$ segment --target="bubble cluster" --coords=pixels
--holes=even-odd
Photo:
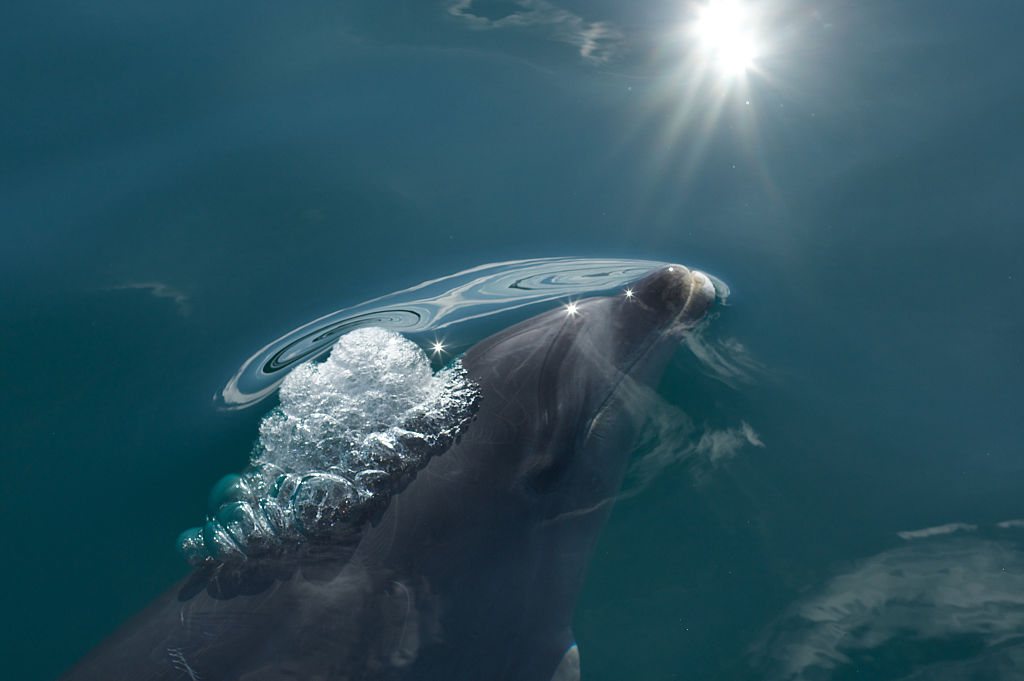
[[[480,394],[457,360],[435,374],[425,353],[412,342],[394,332],[378,328],[360,328],[341,337],[324,363],[299,365],[281,384],[280,405],[263,418],[249,466],[240,474],[227,475],[212,489],[206,524],[183,532],[179,539],[180,550],[191,564],[225,563],[289,551],[312,544],[344,545],[356,542],[362,526],[383,511],[392,495],[400,491],[433,456],[447,450],[468,424],[476,410]]]

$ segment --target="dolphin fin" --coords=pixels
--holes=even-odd
[[[565,652],[550,681],[580,681],[580,658],[577,644],[574,641]]]

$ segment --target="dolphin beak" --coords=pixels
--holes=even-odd
[[[716,291],[711,277],[701,272],[676,264],[671,264],[654,271],[636,283],[632,289],[634,298],[647,306],[652,310],[661,311],[670,326],[688,328],[698,323],[706,314],[716,298]]]
[[[715,288],[710,277],[697,270],[688,270],[689,280],[688,295],[682,309],[677,318],[677,323],[692,325],[700,321],[705,315],[715,300],[716,296]]]

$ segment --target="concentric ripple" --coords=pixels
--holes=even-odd
[[[411,334],[448,329],[493,315],[514,310],[528,312],[534,307],[555,299],[597,294],[627,285],[665,263],[642,260],[568,258],[543,258],[487,264],[444,277],[428,281],[404,290],[329,314],[299,327],[262,348],[246,361],[216,397],[220,406],[229,409],[245,408],[271,395],[290,370],[304,362],[322,356],[343,334],[360,327],[375,326]]]

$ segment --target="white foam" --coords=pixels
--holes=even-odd
[[[427,356],[415,343],[394,332],[379,328],[364,328],[349,332],[338,341],[327,360],[319,364],[309,363],[298,367],[281,383],[280,407],[265,418],[260,427],[260,441],[253,463],[271,463],[290,473],[306,473],[338,466],[348,467],[354,463],[352,459],[381,441],[394,439],[404,432],[404,426],[415,418],[441,411],[459,376],[448,369],[433,374]]]

